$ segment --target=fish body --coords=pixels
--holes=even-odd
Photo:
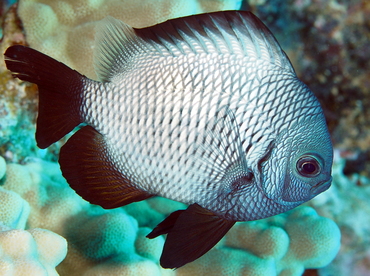
[[[198,15],[171,20],[145,29],[134,29],[122,22],[112,18],[104,19],[97,31],[94,63],[99,81],[90,80],[60,63],[34,50],[20,46],[10,47],[5,54],[6,64],[16,77],[38,84],[40,103],[36,135],[39,147],[44,148],[61,138],[79,124],[87,125],[76,132],[61,149],[59,162],[64,176],[73,189],[85,199],[106,208],[113,208],[158,195],[189,204],[189,209],[174,212],[147,236],[153,238],[161,234],[168,234],[161,260],[162,266],[172,268],[179,267],[201,256],[216,244],[235,222],[261,219],[290,210],[329,188],[331,181],[332,147],[320,104],[312,92],[297,78],[289,60],[269,30],[252,13],[231,11]],[[59,102],[57,107],[50,107],[52,102]]]

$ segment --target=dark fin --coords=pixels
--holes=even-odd
[[[147,43],[160,45],[173,55],[179,52],[185,54],[191,51],[195,53],[202,53],[236,54],[242,56],[249,56],[267,61],[294,73],[294,70],[288,58],[273,35],[260,19],[250,12],[244,11],[221,11],[217,12],[194,15],[170,20],[147,28],[139,29],[135,29],[135,33]]]
[[[107,209],[119,207],[134,202],[143,200],[153,196],[146,192],[135,187],[117,168],[111,160],[103,136],[90,126],[85,126],[74,134],[60,150],[60,154],[59,161],[63,175],[72,188],[83,198],[93,204],[99,205]]]
[[[172,213],[164,220],[155,227],[146,237],[150,239],[152,239],[158,237],[158,236],[166,234],[170,232],[175,224],[178,218],[185,210],[179,210]]]
[[[83,80],[87,78],[63,64],[48,56],[33,49],[20,45],[16,45],[8,48],[5,53],[5,61],[7,68],[11,71],[13,76],[25,81],[33,83],[38,85],[39,95],[39,109],[37,121],[36,138],[37,143],[40,148],[45,148],[57,141],[71,131],[82,122],[79,110],[81,103],[81,94],[84,88],[83,84]]]
[[[231,221],[221,218],[210,211],[201,207],[197,204],[192,204],[184,211],[178,213],[172,214],[155,228],[147,237],[153,238],[161,234],[168,233],[160,261],[162,268],[178,268],[186,264],[195,260],[203,255],[216,245],[235,223],[235,221]]]
[[[255,16],[251,12],[239,11],[222,11],[212,13],[200,14],[174,19],[149,27],[141,29],[136,29],[119,20],[109,16],[100,22],[97,28],[95,43],[94,62],[95,69],[100,81],[113,81],[116,76],[124,74],[140,62],[147,62],[155,56],[172,56],[185,55],[191,52],[195,54],[206,53],[232,54],[266,60],[293,73],[295,72],[288,58],[268,28]],[[141,58],[136,58],[139,54]]]

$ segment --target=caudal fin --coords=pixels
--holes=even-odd
[[[88,79],[74,70],[48,56],[33,49],[20,45],[16,45],[8,48],[4,54],[7,68],[11,71],[13,76],[25,81],[37,84],[39,92],[39,108],[36,131],[36,137],[37,145],[41,148],[46,148],[63,137],[83,121],[80,114],[81,96],[84,88],[83,81]]]

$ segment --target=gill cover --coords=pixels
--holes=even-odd
[[[306,117],[292,127],[293,131],[283,131],[275,142],[276,146],[272,152],[271,157],[261,165],[263,178],[262,183],[263,191],[267,197],[282,205],[298,205],[309,200],[318,194],[329,188],[331,183],[331,171],[333,155],[333,151],[324,116],[320,113],[315,115]]]

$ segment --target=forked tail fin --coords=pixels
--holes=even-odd
[[[11,71],[13,76],[18,78],[38,85],[39,95],[39,108],[36,131],[36,137],[37,145],[41,148],[45,148],[57,141],[71,131],[78,125],[83,122],[81,115],[80,109],[84,87],[84,82],[91,81],[83,75],[50,57],[33,49],[20,45],[16,45],[8,48],[4,54],[7,68]]]

